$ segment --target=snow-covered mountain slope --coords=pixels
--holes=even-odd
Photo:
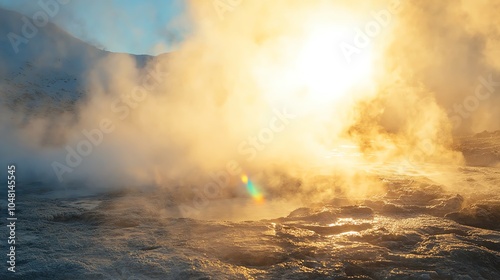
[[[35,114],[43,114],[69,110],[76,101],[84,96],[87,90],[85,79],[90,68],[95,66],[95,62],[101,59],[112,56],[129,56],[129,54],[114,53],[101,50],[74,37],[50,22],[40,27],[35,26],[30,17],[8,10],[0,9],[0,98],[2,103],[6,103],[8,107],[18,110],[23,109]],[[135,55],[135,59],[138,67],[142,67],[153,57],[146,55]],[[41,102],[49,106],[37,106]]]

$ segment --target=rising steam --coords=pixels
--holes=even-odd
[[[481,78],[496,80],[499,62],[498,57],[498,21],[494,1],[439,1],[422,3],[418,1],[364,1],[354,4],[349,1],[245,1],[224,11],[222,18],[211,1],[192,1],[190,7],[193,29],[191,36],[173,53],[157,57],[144,68],[139,70],[130,56],[113,56],[98,60],[87,76],[88,96],[77,105],[77,119],[67,116],[56,119],[36,118],[22,125],[15,125],[21,114],[3,113],[0,127],[9,147],[2,147],[2,155],[35,170],[47,170],[46,178],[62,177],[64,184],[83,179],[89,186],[126,187],[157,186],[168,189],[180,197],[189,197],[194,187],[212,181],[218,184],[208,188],[211,198],[232,196],[241,194],[241,176],[247,174],[258,181],[265,194],[272,197],[306,195],[309,200],[332,198],[334,185],[353,195],[366,193],[379,184],[366,173],[367,166],[392,164],[406,168],[420,168],[423,163],[462,164],[462,156],[453,149],[453,134],[498,128],[498,93],[493,92],[465,117],[453,112],[455,104],[463,104],[481,83]],[[314,174],[337,175],[331,185],[314,184]],[[90,152],[79,161],[69,154],[87,149],[81,140],[92,143]],[[370,29],[370,24],[377,24],[379,29]],[[51,127],[49,140],[44,136]],[[74,166],[67,165],[68,157]]]

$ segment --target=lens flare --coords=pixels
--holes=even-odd
[[[250,181],[247,175],[243,174],[241,177],[242,182],[245,184],[248,192],[256,203],[263,203],[264,201],[264,197],[261,191],[254,185],[252,181]]]

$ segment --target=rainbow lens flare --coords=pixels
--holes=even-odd
[[[255,202],[259,203],[263,203],[264,201],[264,197],[261,191],[254,185],[252,181],[250,181],[247,175],[243,174],[241,177],[242,182],[246,185],[247,190],[250,195],[251,195]]]

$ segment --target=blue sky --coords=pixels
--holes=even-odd
[[[68,4],[60,6],[60,10],[52,20],[56,24],[73,35],[100,48],[115,52],[122,52],[138,54],[150,54],[154,55],[175,49],[176,44],[183,40],[188,32],[188,20],[186,16],[186,0],[69,0]],[[0,7],[17,11],[28,16],[32,16],[36,12],[41,10],[41,6],[38,4],[39,0],[0,0]],[[40,0],[47,3],[56,0]]]

